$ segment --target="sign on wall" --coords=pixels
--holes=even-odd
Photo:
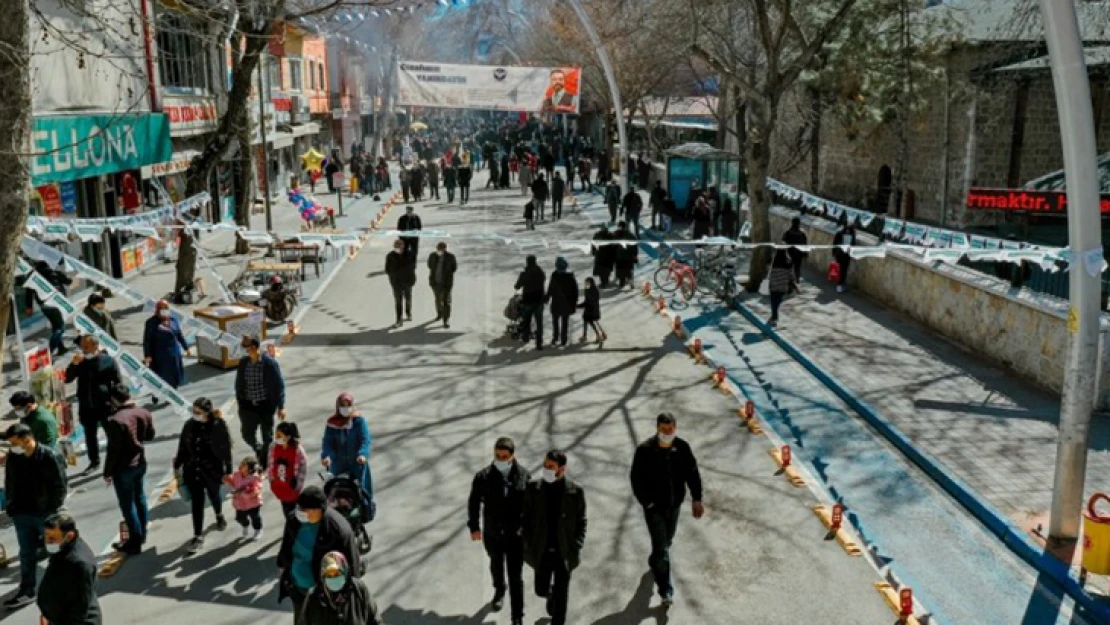
[[[1067,197],[1065,192],[1057,191],[1038,191],[1019,189],[995,189],[973,188],[968,193],[967,206],[968,210],[991,210],[1014,211],[1047,214],[1065,214],[1067,207]],[[1100,198],[1100,212],[1104,215],[1110,214],[1110,195],[1104,193]]]
[[[415,106],[578,114],[580,102],[581,68],[551,68],[508,66],[462,65],[435,63],[400,62],[398,66],[399,88],[399,104]]]
[[[163,109],[169,119],[171,136],[190,136],[207,133],[216,130],[218,121],[215,99],[211,97],[170,95],[165,95]]]
[[[34,118],[31,138],[34,155],[31,161],[32,186],[40,186],[52,182],[72,181],[94,176],[135,169],[170,160],[172,155],[168,117],[163,114],[138,114],[132,115],[55,116]]]

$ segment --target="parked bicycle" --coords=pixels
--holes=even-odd
[[[696,278],[694,269],[689,265],[676,259],[673,252],[665,251],[659,257],[659,267],[654,275],[654,281],[657,287],[662,291],[669,294],[679,291],[687,301],[693,298],[696,288]]]

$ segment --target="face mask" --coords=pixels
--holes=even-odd
[[[198,413],[194,412],[192,416],[193,419],[199,422],[204,422],[206,419],[206,414],[202,413]]]
[[[335,592],[341,591],[346,586],[347,580],[345,575],[341,575],[334,577],[324,578],[325,584],[330,591]]]
[[[676,434],[664,434],[660,433],[658,436],[659,440],[664,443],[669,444],[673,443],[676,437]]]
[[[86,350],[82,352],[86,358],[93,358],[97,356],[99,351],[95,350]]]
[[[506,475],[511,469],[513,464],[511,460],[505,461],[494,460],[493,464],[497,470]]]
[[[347,417],[351,415],[353,411],[353,407],[343,406],[344,407],[339,407],[338,411],[341,416]]]
[[[556,470],[548,469],[544,468],[542,478],[547,483],[553,483],[558,479]]]
[[[445,252],[442,250],[437,250],[436,254],[439,256],[443,256]]]
[[[294,511],[294,515],[297,520],[301,523],[309,523],[309,518],[307,513],[299,508]]]
[[[275,442],[280,446],[284,447],[288,444],[288,440],[285,438],[274,438]]]
[[[10,453],[21,456],[26,454],[25,450],[22,447],[14,446],[10,448]]]
[[[18,409],[14,410],[14,412],[17,417],[17,418],[22,419],[26,417],[28,412],[27,410],[23,409]]]
[[[158,311],[158,313],[161,318],[166,319],[164,318],[169,318],[171,313],[169,309],[163,309]]]
[[[59,552],[62,546],[62,543],[46,543],[44,546],[46,551],[51,554],[55,554]]]

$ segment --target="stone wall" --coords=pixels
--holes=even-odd
[[[961,266],[925,264],[918,254],[889,251],[885,259],[853,260],[848,281],[850,287],[910,317],[959,345],[1058,394],[1062,392],[1068,339],[1066,326],[1067,302],[1023,289],[1014,289],[1008,283]],[[831,245],[835,232],[833,222],[812,216],[802,216],[802,223],[812,245]],[[771,240],[779,240],[797,212],[776,206],[771,215]],[[831,260],[830,250],[814,250],[806,259],[810,268],[824,275]],[[1100,342],[1101,363],[1110,363],[1110,318],[1103,314]],[[1110,376],[1101,375],[1097,406],[1100,411],[1110,409]],[[876,240],[868,235],[859,235],[860,244],[876,244]]]

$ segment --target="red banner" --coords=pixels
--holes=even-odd
[[[996,210],[1051,214],[1065,214],[1067,207],[1066,192],[1056,191],[1037,191],[1018,189],[995,189],[973,188],[968,193],[967,206],[968,210]],[[1102,194],[1100,198],[1100,213],[1110,215],[1110,194]]]

